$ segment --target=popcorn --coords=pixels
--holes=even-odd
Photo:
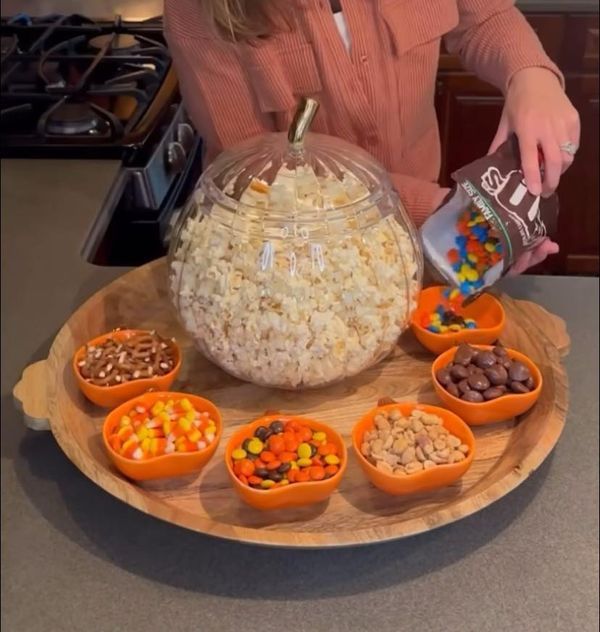
[[[239,200],[246,205],[235,214],[214,205],[207,214],[192,213],[182,228],[179,243],[172,257],[170,272],[171,292],[184,327],[207,357],[236,377],[262,385],[291,389],[320,386],[357,374],[387,356],[409,323],[419,288],[417,255],[409,233],[392,217],[382,218],[361,230],[351,213],[327,235],[322,211],[297,231],[282,220],[279,227],[272,222],[256,230],[257,206],[287,217],[291,208],[315,214],[318,209],[329,209],[365,198],[369,191],[348,173],[341,180],[328,176],[318,177],[310,170],[292,172],[281,168],[272,186],[254,179]]]

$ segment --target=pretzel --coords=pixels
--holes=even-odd
[[[109,337],[101,345],[86,345],[84,355],[78,363],[78,368],[83,378],[88,382],[97,386],[113,386],[137,379],[147,379],[152,377],[164,375],[172,371],[175,365],[174,343],[163,338],[155,332],[134,334],[125,340],[117,340]]]

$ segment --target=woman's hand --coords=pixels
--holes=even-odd
[[[511,267],[506,274],[511,277],[517,276],[525,271],[529,268],[541,263],[550,255],[557,254],[560,246],[546,237],[532,250],[524,252]]]
[[[566,143],[571,143],[578,148],[580,137],[580,124],[578,114],[561,87],[559,80],[553,72],[544,68],[526,68],[516,73],[510,82],[502,115],[498,129],[489,151],[494,152],[513,132],[518,136],[522,166],[526,183],[531,194],[549,196],[557,187],[562,173],[572,164],[574,156],[560,148]],[[542,151],[544,158],[544,176],[542,180],[538,158],[538,147]]]

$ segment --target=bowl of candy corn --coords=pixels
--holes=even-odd
[[[222,419],[217,407],[211,402],[201,397],[185,393],[167,392],[150,392],[128,401],[111,411],[104,422],[102,436],[109,457],[116,468],[129,478],[138,481],[174,477],[189,474],[201,470],[215,453],[222,433]]]
[[[466,306],[462,306],[464,297],[459,290],[441,286],[434,286],[422,290],[419,296],[416,309],[413,314],[411,321],[412,330],[421,344],[434,354],[438,355],[453,347],[463,343],[488,345],[495,342],[501,335],[505,325],[505,312],[499,300],[489,293],[482,294]]]
[[[235,491],[249,505],[260,510],[291,508],[325,501],[338,486],[347,466],[347,450],[341,436],[330,427],[318,421],[302,417],[278,414],[268,414],[246,425],[233,434],[226,448],[225,459],[227,469]]]

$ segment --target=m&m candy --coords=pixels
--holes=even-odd
[[[457,233],[455,240],[455,246],[447,252],[447,258],[456,274],[459,292],[464,298],[480,290],[484,285],[484,277],[487,271],[503,259],[502,245],[497,237],[492,235],[487,221],[476,207],[473,205],[459,215],[456,225]]]

